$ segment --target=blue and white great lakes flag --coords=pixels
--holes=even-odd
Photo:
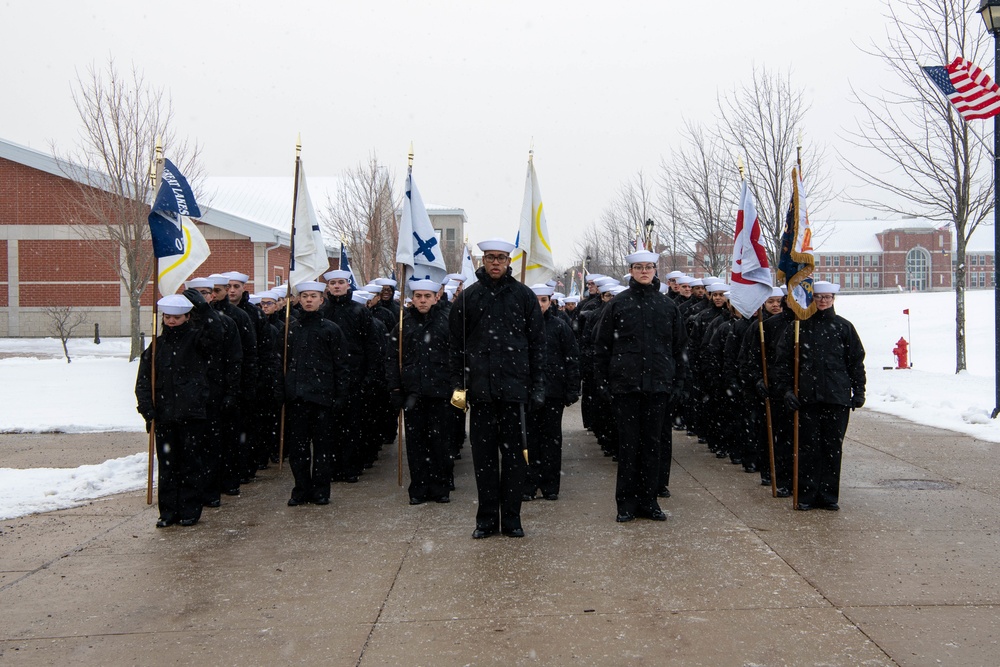
[[[184,250],[179,254],[158,258],[158,288],[162,297],[175,293],[181,286],[208,257],[210,253],[208,244],[204,237],[190,218],[183,216],[182,221],[182,232],[184,236]]]
[[[148,218],[155,257],[160,258],[182,254],[186,251],[182,225],[182,217],[191,217],[198,218],[202,215],[190,186],[179,170],[168,160],[164,158],[164,166],[158,190]]]
[[[289,286],[293,290],[298,283],[315,279],[322,274],[329,270],[329,260],[325,244],[318,220],[307,189],[304,167],[299,159],[296,170],[298,181],[296,189],[295,212],[293,221],[294,253],[291,262],[289,276]]]
[[[442,282],[447,273],[442,249],[410,170],[407,176],[401,218],[399,228],[396,262],[411,268],[403,277],[409,280],[427,279]]]

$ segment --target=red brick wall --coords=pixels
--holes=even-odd
[[[18,244],[19,256],[20,304],[23,308],[53,305],[90,306],[118,305],[120,289],[117,276],[105,260],[95,252],[94,242],[78,240],[20,240]],[[108,251],[113,251],[114,244],[110,242],[99,242]],[[89,284],[98,281],[112,284]]]
[[[41,224],[66,224],[71,217],[73,224],[94,224],[93,218],[81,215],[78,207],[74,205],[73,196],[78,187],[69,180],[4,159],[0,157],[0,224],[16,224],[20,225]]]
[[[8,274],[7,251],[7,240],[0,240],[0,307],[5,307],[9,305],[8,300]]]

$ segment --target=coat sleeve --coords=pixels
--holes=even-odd
[[[465,316],[467,291],[463,291],[456,299],[451,309],[449,316],[450,348],[450,380],[452,388],[467,389],[466,384],[464,370],[466,363]]]
[[[673,382],[674,388],[683,390],[687,383],[689,365],[687,347],[688,339],[687,328],[678,308],[673,308],[674,313],[672,325],[672,338],[671,342],[675,368]]]
[[[385,377],[388,390],[393,391],[401,389],[401,377],[399,363],[399,327],[395,326],[389,331],[385,354]]]
[[[529,346],[529,369],[531,384],[529,395],[540,395],[544,397],[545,385],[545,367],[546,339],[544,318],[537,300],[532,292],[528,291],[530,298],[525,298],[527,311],[525,317],[527,324],[527,338]]]
[[[865,351],[859,336],[853,324],[847,322],[849,330],[849,340],[847,364],[848,373],[851,379],[852,391],[853,396],[864,395],[866,390],[866,373],[864,363],[865,355]]]
[[[563,366],[565,370],[565,374],[566,390],[568,394],[580,395],[581,386],[579,352],[579,347],[574,333],[569,325],[560,327],[562,341],[561,345],[563,356]]]
[[[593,328],[594,372],[595,386],[599,392],[603,389],[611,390],[608,384],[610,362],[615,333],[614,328],[614,302],[606,305],[597,320]]]
[[[152,347],[147,347],[141,355],[135,388],[135,393],[137,401],[137,410],[148,422],[153,409],[152,387],[151,383],[152,351]]]

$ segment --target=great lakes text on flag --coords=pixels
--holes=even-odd
[[[201,213],[190,186],[182,174],[169,160],[165,159],[162,176],[153,205],[148,216],[154,256],[161,258],[185,253],[184,236],[182,229],[182,217],[200,218]]]

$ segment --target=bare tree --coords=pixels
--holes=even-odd
[[[200,175],[197,165],[198,148],[176,138],[172,129],[173,110],[169,96],[161,89],[150,86],[136,67],[123,74],[117,68],[113,59],[109,59],[103,70],[91,65],[85,76],[79,74],[71,95],[83,126],[79,143],[68,155],[55,156],[68,180],[69,219],[75,221],[78,234],[89,242],[95,257],[114,270],[128,295],[130,314],[131,360],[140,355],[140,303],[153,271],[153,258],[147,217],[155,189],[149,176],[157,137],[161,137],[165,153],[183,172],[194,188]]]
[[[696,263],[712,274],[719,275],[727,269],[731,259],[739,183],[738,172],[734,158],[726,149],[718,132],[706,132],[702,126],[687,121],[682,131],[682,143],[673,155],[673,168],[668,171],[661,162],[661,169],[664,173],[661,179],[674,193],[674,204],[685,221],[681,233],[682,243],[695,258]]]
[[[74,309],[70,306],[51,306],[43,309],[50,322],[50,331],[60,339],[67,363],[71,363],[67,342],[75,330],[87,321],[89,314],[89,310]]]
[[[687,257],[695,258],[695,252],[688,242],[690,235],[681,210],[680,199],[675,183],[672,166],[662,157],[656,184],[656,207],[658,211],[657,226],[655,234],[661,254],[669,258],[666,264],[667,270],[688,270]]]
[[[886,45],[873,45],[865,52],[880,60],[895,77],[897,85],[871,93],[855,90],[855,99],[862,112],[855,128],[847,133],[849,143],[867,150],[865,162],[841,156],[843,162],[861,182],[891,196],[891,201],[877,197],[856,197],[855,201],[889,213],[930,218],[954,225],[956,236],[955,271],[956,321],[956,373],[966,369],[965,312],[965,276],[966,246],[972,234],[993,210],[994,194],[991,165],[994,156],[972,124],[963,122],[952,106],[923,73],[919,65],[946,65],[959,55],[988,69],[992,66],[992,39],[984,30],[977,12],[979,0],[899,0],[885,4],[890,31]]]
[[[628,270],[623,256],[633,251],[633,243],[638,239],[641,244],[645,233],[645,221],[657,215],[657,210],[653,203],[653,184],[640,172],[621,185],[614,199],[603,211],[598,221],[586,230],[577,247],[582,256],[590,256],[589,270],[618,278]]]
[[[373,152],[367,162],[362,162],[343,173],[335,197],[329,197],[321,220],[330,237],[340,240],[347,248],[351,258],[352,268],[361,280],[370,280],[382,275],[387,275],[393,270],[397,243],[397,229],[395,219],[397,203],[394,193],[392,172],[380,162]]]
[[[784,75],[755,67],[750,80],[718,100],[721,127],[725,140],[739,152],[732,155],[731,162],[741,155],[746,160],[748,177],[755,199],[763,234],[766,238],[770,262],[775,265],[780,252],[780,241],[792,188],[791,170],[795,163],[799,132],[804,129],[808,106],[803,90],[793,86],[790,73]],[[825,167],[825,151],[822,146],[806,145],[803,151],[805,181],[809,198],[809,212],[813,217],[831,197],[829,170]]]

